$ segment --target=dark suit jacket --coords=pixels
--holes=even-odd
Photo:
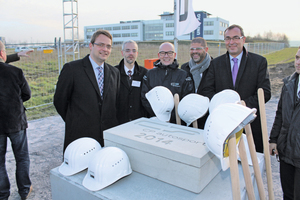
[[[132,81],[135,81],[140,83],[140,85],[133,86],[129,84],[128,80],[128,76],[125,72],[124,67],[124,59],[122,59],[119,64],[120,65],[115,66],[120,72],[121,78],[120,91],[119,98],[117,102],[118,107],[118,112],[117,116],[119,124],[120,124],[143,117],[147,117],[147,112],[143,106],[141,100],[141,93],[143,76],[147,73],[147,69],[141,66],[140,67],[136,61],[135,63],[134,72],[132,76]]]
[[[262,152],[263,150],[262,136],[260,118],[259,111],[257,90],[261,87],[264,91],[265,101],[266,103],[271,97],[271,91],[270,84],[269,75],[267,67],[267,60],[263,57],[259,55],[253,53],[247,52],[245,48],[243,48],[243,54],[239,69],[237,76],[235,87],[233,85],[231,71],[230,58],[228,52],[212,60],[207,73],[203,81],[203,87],[199,94],[209,97],[211,99],[213,95],[225,89],[230,89],[234,90],[239,93],[242,100],[244,100],[247,106],[248,107],[257,109],[257,117],[251,124],[255,144],[257,152]]]
[[[1,62],[0,63],[0,134],[13,133],[27,128],[27,122],[25,112],[25,108],[22,103],[29,100],[31,96],[30,88],[25,78],[21,69],[11,65]]]
[[[20,60],[20,58],[16,52],[15,54],[7,55],[7,58],[6,63],[14,62]]]
[[[89,59],[89,55],[88,55],[82,59],[65,64],[58,79],[56,90],[54,97],[54,104],[58,113],[61,115],[66,124],[65,133],[64,150],[73,141],[82,137],[90,137],[96,139],[104,147],[103,130],[110,128],[118,124],[116,103],[120,85],[120,75],[118,70],[110,65],[104,63],[104,87],[103,100],[101,99],[100,92],[96,79],[95,74]]]

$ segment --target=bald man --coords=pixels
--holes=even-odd
[[[165,42],[160,45],[158,55],[159,60],[157,60],[154,64],[155,67],[147,72],[143,79],[143,83],[141,95],[143,105],[151,117],[155,115],[148,101],[144,95],[153,88],[157,86],[163,86],[167,88],[171,91],[173,95],[177,93],[181,99],[188,94],[192,93],[194,90],[194,85],[192,79],[189,74],[185,70],[179,69],[179,65],[176,59],[176,54],[175,49],[173,43]],[[170,121],[172,123],[176,123],[175,113],[173,108]]]

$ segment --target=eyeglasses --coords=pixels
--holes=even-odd
[[[171,51],[166,52],[163,51],[159,52],[159,55],[163,57],[164,56],[167,54],[168,56],[172,56],[174,53],[175,52]]]
[[[197,50],[198,51],[206,49],[203,47],[198,47],[196,48],[190,48],[190,51]]]
[[[99,47],[104,48],[105,47],[109,50],[113,47],[110,45],[106,45],[103,43],[93,43]]]
[[[132,51],[134,53],[136,53],[138,51],[135,49],[130,50],[132,49],[124,49],[126,50],[122,50],[126,52],[126,53],[130,53]]]
[[[225,37],[225,39],[223,39],[227,42],[231,42],[229,41],[233,40],[233,42],[243,38],[245,36],[238,37],[240,36],[235,36],[231,38],[229,37]]]

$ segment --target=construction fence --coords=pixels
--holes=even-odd
[[[42,44],[6,44],[7,50],[7,55],[15,53],[15,48],[18,46],[27,46],[35,49],[33,53],[30,54],[30,57],[22,57],[20,61],[11,63],[12,64],[22,69],[31,88],[32,94],[32,98],[27,102],[25,102],[25,107],[28,109],[49,105],[53,103],[53,96],[60,71],[64,63],[73,60],[73,56],[69,55],[65,57],[63,50],[62,53],[59,49],[55,48],[54,44],[47,44],[43,44],[43,46],[49,46],[54,47],[52,51],[37,50],[37,46]],[[139,48],[137,62],[144,67],[144,61],[150,59],[157,58],[159,45],[163,42],[159,42],[142,42],[138,43]],[[248,43],[244,46],[250,51],[262,55],[283,49],[284,47],[284,43]],[[190,57],[189,51],[190,41],[179,41],[177,53],[177,59],[180,65],[189,61]],[[214,58],[226,52],[225,42],[208,42],[209,54]],[[110,57],[106,62],[114,66],[118,64],[122,58],[121,51],[121,45],[117,45],[113,47]],[[81,44],[79,50],[79,57],[82,58],[90,52],[88,45]]]

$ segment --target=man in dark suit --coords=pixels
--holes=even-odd
[[[123,43],[121,53],[124,58],[120,61],[119,65],[116,66],[120,72],[121,77],[120,92],[119,98],[117,102],[118,113],[117,116],[120,125],[121,124],[143,117],[147,117],[147,113],[142,104],[141,99],[141,92],[143,76],[147,73],[147,69],[143,67],[138,65],[136,61],[138,54],[138,46],[136,42],[132,40],[128,40]]]
[[[104,144],[103,135],[103,130],[110,128],[114,126],[118,125],[117,116],[117,109],[116,105],[120,86],[120,75],[119,70],[105,62],[111,53],[112,43],[112,36],[108,31],[102,30],[98,30],[93,35],[89,44],[90,54],[81,59],[65,64],[58,79],[56,90],[54,97],[54,104],[58,113],[60,114],[66,125],[65,132],[64,151],[68,145],[75,140],[82,137],[90,137],[95,139],[100,143],[103,148]]]
[[[255,144],[257,152],[263,152],[262,134],[259,111],[257,90],[261,88],[264,90],[265,102],[269,100],[271,96],[270,81],[267,66],[267,60],[261,56],[247,51],[244,46],[245,40],[243,29],[237,25],[232,25],[225,30],[224,35],[225,44],[227,49],[227,53],[212,60],[203,83],[203,89],[198,93],[208,97],[211,99],[213,95],[225,89],[231,89],[237,91],[248,107],[257,109],[257,117],[251,124]]]
[[[32,190],[31,181],[29,175],[29,169],[30,163],[26,130],[28,126],[25,112],[25,108],[22,103],[29,100],[31,96],[31,91],[27,82],[21,69],[5,63],[6,59],[6,52],[4,44],[0,40],[0,199],[8,199],[10,192],[10,185],[9,180],[5,166],[5,157],[7,149],[7,138],[11,139],[10,140],[16,162],[16,180],[19,194],[22,199],[26,199]]]

